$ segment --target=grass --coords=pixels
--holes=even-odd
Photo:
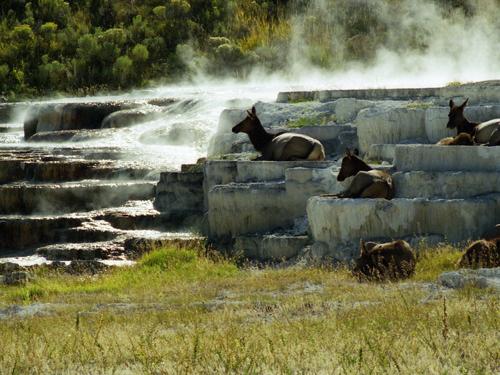
[[[459,81],[451,81],[446,84],[446,87],[458,87],[463,85],[465,83],[463,83]]]
[[[433,104],[429,102],[411,102],[406,105],[407,109],[427,109],[433,106]]]
[[[336,120],[335,115],[328,115],[321,115],[310,117],[301,117],[287,122],[287,127],[292,128],[301,128],[307,126],[317,126],[326,125],[331,122]]]
[[[98,277],[69,277],[41,270],[36,282],[26,287],[0,288],[0,304],[27,302],[50,303],[54,310],[52,314],[3,320],[0,326],[0,373],[152,373],[321,373],[346,374],[363,373],[448,374],[463,373],[485,374],[496,373],[500,370],[500,325],[498,296],[487,290],[469,289],[444,293],[424,287],[421,281],[433,281],[440,272],[454,268],[459,255],[455,248],[445,247],[420,251],[418,267],[414,279],[403,283],[357,283],[345,268],[240,269],[230,260],[189,250],[161,249],[146,255],[133,267],[110,271]],[[40,292],[27,297],[26,290],[36,287]]]

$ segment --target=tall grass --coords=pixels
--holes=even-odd
[[[346,269],[311,268],[265,269],[237,269],[232,261],[221,259],[215,260],[190,250],[162,249],[146,255],[133,267],[112,271],[95,278],[78,278],[48,273],[40,274],[37,282],[31,286],[47,292],[36,297],[39,302],[49,302],[44,315],[0,320],[0,373],[83,373],[141,373],[159,374],[182,373],[254,373],[376,374],[399,373],[409,374],[448,373],[492,374],[500,371],[500,323],[498,294],[474,289],[457,292],[429,288],[418,280],[433,281],[440,272],[454,267],[458,251],[450,247],[420,253],[415,280],[402,283],[357,283]],[[1,290],[0,299],[4,304],[18,298],[26,288],[12,287]]]

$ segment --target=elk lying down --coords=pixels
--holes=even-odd
[[[500,267],[500,238],[489,240],[483,239],[474,242],[467,248],[459,261],[458,266],[460,268],[489,268]]]
[[[274,134],[269,133],[265,130],[257,116],[255,106],[251,111],[247,111],[247,117],[237,125],[232,128],[233,133],[238,133],[242,132],[248,134],[249,138],[255,149],[261,153],[261,157],[256,160],[288,161],[297,160],[301,160],[320,161],[325,159],[325,153],[323,145],[317,140],[308,136],[302,134],[285,132]]]
[[[447,128],[452,129],[457,129],[457,136],[461,133],[466,133],[472,136],[475,143],[480,144],[485,144],[491,146],[500,145],[500,119],[498,118],[486,122],[480,123],[471,122],[466,119],[463,112],[468,102],[467,98],[461,105],[457,106],[452,99],[449,103],[450,109],[448,116],[449,120],[447,124]]]
[[[461,133],[454,137],[447,137],[440,140],[437,144],[438,145],[474,145],[473,137],[470,134],[466,133]]]
[[[349,177],[354,176],[349,188],[340,194],[327,194],[322,196],[344,198],[379,198],[392,199],[394,195],[394,188],[392,178],[388,172],[376,170],[371,167],[356,155],[357,149],[354,153],[347,149],[341,164],[341,168],[337,177],[337,181],[343,181]]]
[[[387,243],[378,244],[374,242],[365,242],[361,239],[360,246],[360,256],[356,261],[353,270],[353,275],[362,280],[396,280],[408,278],[415,273],[416,258],[410,246],[406,241],[400,240]]]

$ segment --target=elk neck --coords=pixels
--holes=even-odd
[[[457,125],[457,134],[463,133],[467,133],[471,135],[475,134],[474,133],[474,130],[478,123],[471,122],[469,121],[464,117],[462,122],[461,123]]]
[[[262,152],[265,148],[272,140],[274,136],[266,131],[263,127],[259,120],[257,120],[254,126],[248,134],[249,137],[252,144],[256,150]]]

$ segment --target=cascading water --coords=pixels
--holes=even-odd
[[[0,261],[13,261],[26,264],[45,262],[45,258],[51,260],[92,259],[117,259],[125,241],[131,238],[169,236],[162,224],[162,218],[152,206],[155,185],[161,172],[179,170],[182,164],[195,163],[198,158],[206,156],[209,140],[216,131],[220,114],[226,108],[248,108],[257,101],[273,102],[279,91],[292,88],[286,85],[267,83],[259,85],[237,85],[232,84],[168,87],[132,92],[117,96],[101,96],[81,98],[67,98],[19,105],[0,134],[0,197]],[[153,102],[160,110],[151,117],[147,117],[116,127],[111,117],[101,123],[106,125],[92,124],[92,130],[74,128],[70,131],[40,131],[27,141],[24,136],[23,122],[34,107],[48,109],[48,124],[41,124],[41,130],[50,130],[55,118],[54,106],[70,103],[132,103],[139,114],[147,113]],[[190,237],[184,228],[177,228],[173,234],[182,238]]]

